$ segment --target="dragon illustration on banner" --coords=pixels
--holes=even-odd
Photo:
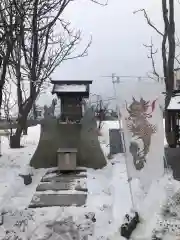
[[[140,149],[140,144],[138,144],[138,141],[132,140],[131,141],[129,148],[129,150],[133,157],[133,162],[136,169],[136,170],[140,170],[144,168],[144,164],[146,163],[146,158],[150,148],[152,134],[156,133],[157,130],[155,125],[151,124],[149,121],[150,118],[152,118],[152,114],[155,108],[155,104],[157,99],[153,101],[150,104],[150,101],[145,101],[142,97],[138,102],[133,96],[132,101],[132,103],[128,106],[126,101],[126,109],[128,113],[129,116],[125,119],[127,123],[127,127],[130,132],[132,133],[132,138],[137,137],[136,140],[141,140],[142,142],[143,148],[141,147]]]

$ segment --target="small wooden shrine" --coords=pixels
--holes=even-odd
[[[62,80],[60,81],[52,81],[50,82],[54,85],[53,87],[52,94],[56,94],[57,96],[61,101],[61,121],[64,122],[70,121],[72,122],[77,121],[75,122],[80,121],[83,115],[83,108],[82,99],[85,98],[89,98],[89,89],[90,89],[89,85],[92,84],[92,81],[86,80],[81,81],[79,80],[65,81],[67,80]]]
[[[169,144],[169,146],[175,148],[179,145],[180,145],[180,90],[174,90],[169,104],[167,108],[168,114],[169,112],[170,120],[170,124],[169,122],[170,127],[169,132],[169,137],[171,144]]]
[[[85,108],[83,112],[83,106],[85,106],[84,100],[89,97],[89,88],[93,81],[52,81],[53,86],[52,93],[57,95],[61,102],[59,110],[56,107],[56,118],[52,112],[41,121],[41,131],[39,144],[31,160],[31,165],[35,168],[46,168],[57,167],[58,171],[72,171],[76,170],[76,167],[87,167],[96,169],[104,167],[106,164],[106,160],[98,139],[96,119],[92,108]]]

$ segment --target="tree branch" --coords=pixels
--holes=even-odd
[[[93,2],[99,5],[104,6],[108,5],[108,0],[106,0],[106,2],[105,3],[101,3],[95,0],[90,0]]]
[[[152,73],[158,78],[159,81],[160,77],[156,70],[154,56],[158,51],[158,49],[155,50],[153,49],[154,47],[152,40],[152,37],[151,39],[151,44],[149,45],[143,44],[145,47],[149,49],[150,55],[148,55],[148,58],[151,59],[151,60],[153,71]]]
[[[139,12],[143,12],[144,14],[144,16],[146,20],[148,25],[152,27],[156,32],[162,36],[163,36],[163,33],[157,29],[153,23],[151,21],[147,14],[146,10],[144,9],[140,9],[133,12],[133,14],[135,14]]]

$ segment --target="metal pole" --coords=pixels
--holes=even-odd
[[[135,212],[135,205],[133,195],[132,187],[131,182],[132,178],[129,176],[129,172],[127,164],[127,160],[128,160],[126,148],[124,134],[121,134],[124,136],[122,138],[123,142],[122,140],[123,144],[125,159],[126,169],[128,180],[129,187],[131,200],[132,204],[132,207]]]
[[[125,140],[122,128],[121,119],[120,110],[119,105],[117,100],[117,96],[115,84],[116,83],[114,79],[115,77],[118,78],[114,75],[116,74],[112,74],[112,80],[114,92],[115,97],[116,101],[116,106],[118,110],[118,114],[119,126],[120,133],[123,145],[123,147],[125,158],[126,170],[128,179],[128,183],[130,192],[130,194],[132,205],[133,210],[135,211],[135,205],[133,197],[133,193],[132,189],[131,180],[132,180],[129,175],[129,172],[127,164],[127,154]],[[120,81],[120,78],[119,79]]]
[[[120,127],[119,131],[120,129],[120,134],[122,129],[121,119],[121,115],[119,107],[117,100],[116,88],[115,83],[116,83],[114,79],[116,77],[117,78],[114,73],[113,73],[111,77],[112,79],[113,88],[116,102],[116,106],[118,113],[119,129]]]
[[[2,138],[0,134],[0,158],[2,155]],[[0,120],[1,118],[1,108],[0,110]],[[3,131],[4,131],[4,130],[3,129]]]

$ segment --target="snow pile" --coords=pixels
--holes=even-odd
[[[133,233],[131,238],[134,240],[144,239],[151,240],[155,232],[156,237],[163,235],[163,239],[174,240],[176,235],[180,233],[178,229],[180,226],[180,219],[175,213],[179,212],[179,208],[177,212],[177,206],[180,207],[180,196],[179,199],[179,203],[173,201],[173,196],[177,196],[180,189],[180,183],[172,178],[172,174],[168,173],[158,181],[153,182],[150,189],[145,197],[137,203],[138,209],[137,207],[139,213],[141,217],[141,222]]]
[[[64,239],[68,240],[77,239],[81,239],[88,234],[89,235],[93,235],[93,224],[96,220],[93,213],[87,211],[86,214],[82,215],[77,214],[76,217],[73,217],[72,214],[65,212],[65,208],[53,208],[49,212],[48,209],[37,209],[34,211],[30,210],[18,211],[19,210],[14,211],[10,211],[5,215],[4,220],[5,223],[4,226],[5,231],[0,231],[0,239],[8,239],[15,240],[13,239],[28,240],[52,239],[50,240],[58,239]]]
[[[114,155],[112,160],[107,160],[107,166],[100,170],[91,170],[92,178],[91,182],[89,177],[88,185],[89,183],[88,189],[92,189],[92,198],[89,194],[90,202],[94,202],[94,206],[96,214],[97,214],[99,207],[104,204],[108,204],[108,208],[103,210],[103,212],[99,213],[100,219],[100,225],[95,227],[95,236],[98,237],[109,237],[109,239],[114,238],[113,234],[116,232],[119,239],[121,239],[120,235],[118,231],[120,226],[123,222],[124,216],[132,207],[131,199],[130,195],[129,184],[127,180],[127,176],[125,160],[124,154],[118,154]],[[101,133],[99,137],[102,149],[106,157],[108,156],[110,151],[109,138],[109,128],[119,129],[119,121],[105,121],[102,126]],[[132,181],[132,186],[134,191],[134,195],[139,199],[139,197],[137,194],[137,189],[139,188],[139,184],[137,180]],[[92,181],[94,177],[94,182]],[[87,171],[90,173],[90,170]]]
[[[162,233],[162,229],[167,228],[167,225],[170,226],[170,230],[165,232],[165,237],[169,237],[166,239],[175,239],[175,233],[177,234],[179,230],[177,229],[176,225],[178,225],[177,221],[180,221],[176,218],[170,218],[169,222],[166,221],[167,219],[164,220],[162,213],[164,206],[167,206],[169,197],[167,196],[169,189],[168,191],[170,185],[173,190],[169,195],[175,194],[180,188],[180,183],[172,178],[172,174],[169,169],[164,176],[160,179],[152,182],[151,186],[148,192],[148,194],[144,193],[142,188],[138,180],[133,179],[131,182],[134,202],[135,202],[136,209],[139,213],[141,218],[141,223],[133,233],[132,238],[134,240],[152,240],[153,232]],[[115,156],[114,155],[114,159],[110,161],[106,167],[106,169],[109,169],[109,175],[110,183],[112,191],[111,199],[113,208],[113,214],[109,214],[109,218],[111,217],[113,220],[113,227],[110,229],[108,238],[113,240],[124,239],[120,236],[119,229],[121,225],[125,214],[130,212],[132,208],[132,204],[130,196],[129,187],[127,180],[125,161],[124,156],[119,154]],[[105,122],[102,128],[102,135],[100,139],[102,147],[107,157],[109,151],[109,145],[108,138],[109,128],[114,128],[118,127],[118,122]],[[110,168],[109,163],[116,164]],[[105,177],[105,169],[102,169],[103,175]],[[177,212],[177,210],[172,210],[172,212],[175,211]],[[110,177],[110,171],[111,173],[111,179]],[[175,208],[174,204],[172,208]],[[97,178],[100,179],[99,175]],[[164,142],[166,145],[166,140]],[[105,185],[108,183],[106,181]],[[105,182],[104,180],[101,181]]]
[[[174,95],[176,96],[172,96],[169,104],[167,108],[169,110],[179,110],[180,108],[180,96],[178,95]]]
[[[43,173],[44,175],[44,170],[36,170],[32,169],[29,165],[30,160],[35,151],[36,150],[40,135],[40,127],[38,124],[37,126],[28,128],[28,135],[22,137],[22,142],[21,142],[24,147],[19,149],[10,149],[8,140],[6,137],[2,137],[2,156],[0,159],[0,187],[1,191],[0,192],[1,210],[5,208],[22,208],[26,207],[35,191],[37,184],[40,180]],[[28,186],[25,186],[23,180],[18,174],[25,174],[30,173],[34,175],[32,184]]]

